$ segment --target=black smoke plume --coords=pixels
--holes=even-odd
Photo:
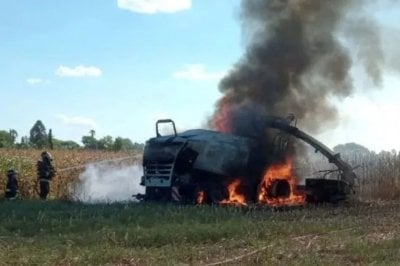
[[[230,72],[220,83],[219,88],[223,95],[217,104],[217,108],[213,116],[214,128],[218,128],[214,121],[221,123],[221,119],[230,119],[222,122],[230,126],[233,134],[236,128],[254,130],[249,126],[240,126],[241,121],[240,117],[247,117],[246,125],[251,124],[248,118],[254,115],[264,115],[285,116],[293,113],[301,122],[301,127],[312,133],[317,133],[336,124],[338,120],[338,113],[331,101],[334,98],[345,98],[353,93],[352,78],[350,74],[352,63],[350,50],[343,45],[338,36],[340,31],[347,33],[340,36],[346,40],[346,34],[351,35],[351,41],[362,47],[363,43],[357,43],[357,40],[368,40],[368,47],[360,50],[359,57],[363,57],[366,71],[374,81],[380,82],[379,64],[383,60],[380,56],[375,60],[370,54],[380,49],[378,28],[365,29],[375,24],[368,17],[363,15],[363,5],[367,1],[331,0],[243,0],[241,16],[244,33],[249,37],[247,51]],[[346,21],[359,24],[346,27]],[[357,20],[351,20],[352,14],[356,14]],[[228,108],[229,117],[225,117]],[[248,115],[236,115],[244,112]]]

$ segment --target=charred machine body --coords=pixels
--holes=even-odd
[[[268,157],[263,155],[263,146],[254,138],[222,133],[210,130],[200,129],[189,130],[181,133],[177,133],[174,122],[169,119],[156,121],[156,137],[148,140],[145,145],[143,157],[143,174],[141,185],[145,186],[145,194],[136,196],[144,201],[160,201],[190,203],[204,203],[213,204],[223,202],[229,195],[228,185],[237,177],[241,180],[240,194],[246,195],[246,202],[259,203],[260,182],[265,171],[265,167],[268,163]],[[306,179],[303,185],[295,187],[304,194],[307,202],[336,202],[347,199],[352,193],[356,177],[351,166],[342,160],[340,156],[318,141],[291,124],[288,120],[278,117],[262,117],[262,123],[264,127],[274,129],[301,140],[307,143],[327,158],[329,162],[336,166],[337,178],[333,179],[321,178],[312,178]],[[290,187],[286,181],[279,180],[269,186],[269,195],[273,197],[285,197],[290,195]],[[171,135],[164,136],[160,134],[160,124],[167,124],[174,130]]]

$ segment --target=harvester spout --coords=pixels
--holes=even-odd
[[[341,159],[340,154],[333,151],[325,145],[311,136],[296,127],[291,125],[288,120],[278,117],[269,116],[267,117],[263,117],[264,125],[268,128],[274,128],[282,131],[297,138],[302,140],[310,145],[326,157],[328,158],[329,163],[336,165],[339,170],[341,174],[341,180],[347,184],[350,189],[353,189],[357,177],[353,171],[353,168],[348,163]]]

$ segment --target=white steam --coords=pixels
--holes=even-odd
[[[79,201],[88,203],[105,202],[114,202],[133,201],[136,199],[131,195],[145,192],[144,188],[139,185],[142,174],[142,167],[139,165],[135,165],[125,166],[100,163],[90,164],[86,167],[84,172],[79,175],[79,182],[74,185],[71,189],[71,194],[73,199]]]

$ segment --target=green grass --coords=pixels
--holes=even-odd
[[[16,202],[0,202],[0,264],[53,265],[201,265],[237,257],[261,249],[260,251],[232,262],[232,265],[276,264],[287,265],[332,265],[377,263],[384,265],[397,264],[400,259],[400,205],[394,203],[337,207],[322,206],[282,211],[254,208],[169,205],[146,204],[87,204],[53,201],[44,202],[36,201],[18,201]]]

